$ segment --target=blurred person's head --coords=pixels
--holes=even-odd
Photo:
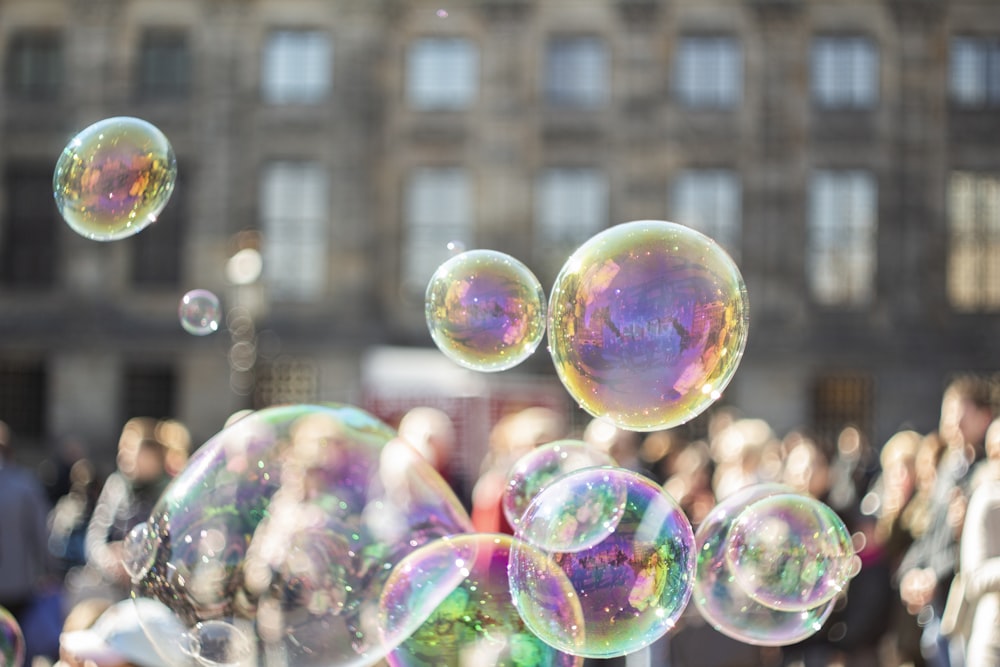
[[[639,436],[634,432],[625,430],[604,419],[593,418],[584,430],[583,440],[608,454],[622,467],[634,468],[638,460],[639,444]]]
[[[183,423],[175,419],[167,419],[158,422],[155,426],[154,433],[155,439],[164,444],[166,448],[165,468],[168,474],[173,477],[184,468],[190,455],[191,449],[191,438],[189,430]]]
[[[939,429],[940,435],[948,446],[954,448],[977,447],[981,446],[987,429],[994,416],[994,410],[992,402],[992,387],[987,379],[972,375],[967,375],[958,378],[950,383],[943,394]]]
[[[918,448],[914,464],[915,468],[916,484],[918,490],[929,491],[934,486],[937,476],[937,469],[946,447],[945,443],[937,432],[931,432],[923,437]]]
[[[902,430],[892,435],[883,446],[880,455],[880,463],[883,473],[883,483],[894,488],[910,487],[910,491],[916,485],[916,460],[922,438],[918,432],[911,430]]]
[[[439,472],[447,469],[453,457],[456,444],[456,433],[453,421],[448,414],[439,409],[428,407],[417,407],[408,411],[399,422],[398,435],[413,447]]]
[[[823,499],[829,490],[830,484],[829,463],[826,456],[817,444],[811,439],[800,433],[794,432],[785,438],[788,446],[782,481],[800,493],[804,493],[818,499]]]

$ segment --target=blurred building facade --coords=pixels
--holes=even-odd
[[[941,388],[955,372],[1000,372],[1000,8],[987,0],[173,0],[0,0],[0,412],[28,442],[43,443],[73,432],[110,452],[121,424],[131,415],[177,416],[204,440],[236,409],[292,400],[362,401],[391,387],[365,386],[366,376],[391,385],[391,371],[366,368],[380,346],[430,348],[423,316],[423,288],[452,241],[509,252],[526,262],[547,286],[574,247],[600,229],[633,219],[671,219],[706,231],[730,251],[743,270],[751,300],[751,334],[744,361],[723,400],[784,430],[798,426],[828,431],[853,421],[879,442],[904,423],[924,431],[935,427]],[[159,125],[176,149],[180,174],[173,198],[156,225],[125,241],[101,244],[78,237],[59,220],[51,197],[52,166],[71,135],[98,119],[135,115]],[[180,295],[195,287],[215,290],[230,314],[219,333],[203,339],[184,334],[175,314]],[[555,379],[543,350],[499,383],[547,387]]]

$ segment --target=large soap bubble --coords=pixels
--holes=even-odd
[[[598,234],[582,245],[561,268],[551,293],[548,314],[549,347],[557,373],[570,395],[590,414],[608,419],[625,430],[648,431],[672,427],[692,419],[719,398],[735,372],[744,351],[748,332],[748,297],[741,274],[732,259],[712,239],[692,229],[672,222],[644,220],[617,225]]]
[[[830,601],[806,610],[779,610],[760,604],[742,589],[732,571],[727,555],[730,531],[737,516],[746,508],[763,499],[790,493],[791,488],[775,484],[762,484],[744,488],[723,499],[706,516],[695,535],[698,557],[692,597],[699,612],[716,630],[739,641],[755,645],[778,646],[796,643],[816,633],[833,611],[835,601]]]
[[[510,580],[512,597],[527,625],[544,641],[564,651],[592,658],[621,656],[645,648],[673,627],[690,598],[695,559],[692,527],[674,500],[659,486],[639,474],[620,468],[585,468],[554,479],[533,499],[523,516],[516,536],[546,554],[568,577],[579,600],[584,618],[582,644],[578,629],[544,622],[560,611],[561,597],[548,595],[540,582],[547,582],[548,573],[540,570],[533,551],[514,543],[510,554]],[[576,524],[586,529],[589,538],[580,541],[572,530]],[[595,525],[603,530],[596,539]],[[617,498],[621,490],[620,505],[612,501]]]
[[[421,545],[443,536],[472,531],[471,522],[444,480],[385,424],[354,407],[296,405],[259,410],[229,426],[202,446],[153,509],[147,531],[132,531],[126,548],[135,598],[156,600],[177,617],[179,632],[152,631],[151,619],[139,616],[157,651],[166,656],[179,645],[197,662],[209,666],[277,661],[292,666],[358,666],[373,663],[393,647],[382,644],[377,621],[379,595],[392,567]]]
[[[843,522],[830,507],[811,497],[795,493],[786,493],[769,496],[751,503],[737,516],[729,531],[726,557],[737,582],[750,597],[764,605],[775,609],[797,611],[812,609],[834,598],[845,588],[855,567],[855,554],[850,535]]]
[[[435,667],[439,665],[462,667],[579,667],[583,659],[549,646],[529,629],[512,603],[508,575],[509,556],[515,538],[496,534],[467,534],[436,540],[411,553],[396,566],[385,585],[381,605],[383,627],[389,644],[398,646],[387,658],[392,667]],[[566,575],[543,554],[521,543],[521,557],[532,560],[539,594],[559,603],[553,605],[554,614],[545,619],[545,623],[560,630],[576,627],[576,639],[582,639],[583,619],[578,600]]]
[[[439,267],[430,280],[426,292],[425,312],[428,328],[437,347],[453,361],[472,370],[493,372],[509,369],[519,364],[534,352],[543,337],[545,329],[545,294],[537,278],[522,262],[506,254],[490,250],[472,250],[453,256]]]
[[[0,667],[22,667],[26,653],[25,640],[20,626],[15,618],[6,608],[0,607]]]
[[[81,131],[66,146],[57,162],[53,178],[54,197],[60,214],[74,231],[87,238],[100,241],[111,241],[134,235],[155,221],[169,199],[175,183],[177,171],[175,155],[169,141],[158,128],[144,120],[130,117],[114,117],[97,122]]]

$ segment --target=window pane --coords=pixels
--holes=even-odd
[[[550,104],[589,108],[601,106],[608,97],[609,79],[607,50],[603,41],[596,37],[558,37],[549,40],[546,51],[545,90],[546,99]]]
[[[422,110],[441,109],[464,109],[472,105],[478,93],[478,80],[479,60],[477,48],[469,40],[460,38],[423,38],[415,41],[409,48],[406,64],[406,98],[414,108]]]
[[[188,193],[180,176],[168,203],[155,222],[140,233],[121,241],[131,248],[131,275],[133,284],[140,287],[174,287],[179,284],[181,276],[183,247],[187,217],[186,202]],[[179,173],[186,173],[182,168]]]
[[[326,171],[321,165],[311,162],[281,161],[266,165],[262,174],[261,201],[263,244],[263,276],[273,298],[300,301],[312,301],[322,296],[326,275],[328,200],[327,194],[328,182]]]
[[[675,181],[669,209],[672,221],[692,227],[716,240],[734,259],[738,260],[741,241],[741,186],[737,175],[729,169],[691,169],[680,172]]]
[[[996,106],[1000,105],[1000,37],[954,37],[951,42],[950,56],[949,87],[951,98],[957,105],[967,107]]]
[[[59,34],[51,31],[28,31],[14,35],[11,39],[7,60],[7,89],[13,98],[25,100],[53,100],[59,96],[64,79],[62,38]]]
[[[45,435],[46,417],[47,374],[43,363],[16,359],[1,359],[0,364],[0,416],[12,430],[14,438],[27,438],[38,439]]]
[[[332,45],[328,33],[314,30],[278,30],[270,33],[265,44],[262,66],[262,92],[264,100],[274,103],[314,103],[328,100],[332,78]]]
[[[413,293],[423,294],[430,278],[439,265],[448,258],[447,244],[452,241],[469,242],[472,229],[472,194],[468,174],[464,169],[456,167],[425,167],[416,169],[410,173],[404,196],[404,242],[402,250],[402,277],[404,289]]]
[[[680,43],[676,72],[677,92],[682,103],[690,107],[731,108],[739,102],[742,94],[742,55],[736,41],[729,37],[684,37]]]
[[[191,79],[191,57],[186,34],[177,32],[149,31],[144,36],[140,47],[138,69],[138,93],[142,99],[184,99],[189,95]]]
[[[948,255],[948,295],[953,307],[961,311],[1000,311],[1000,175],[958,171],[951,175],[949,187],[949,219],[950,235]]]
[[[174,416],[174,398],[176,386],[176,377],[173,367],[163,364],[148,365],[128,365],[124,372],[122,392],[123,421],[136,417],[151,417],[157,419],[170,418]]]
[[[0,277],[6,286],[45,288],[54,285],[59,217],[52,200],[52,176],[51,167],[13,164],[6,175],[6,189],[7,209],[0,239]]]
[[[860,109],[873,107],[878,97],[878,62],[874,44],[869,39],[862,37],[820,37],[815,40],[812,50],[812,88],[814,101],[822,107],[832,109]]]

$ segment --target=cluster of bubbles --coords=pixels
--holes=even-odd
[[[0,667],[20,667],[24,664],[26,652],[25,640],[19,624],[13,615],[6,608],[0,607]]]

